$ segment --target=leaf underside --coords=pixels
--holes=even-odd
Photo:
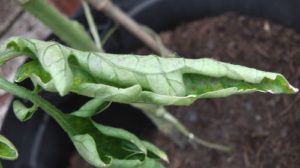
[[[160,159],[168,161],[167,155],[162,151],[151,144],[143,141],[139,139],[134,135],[125,130],[102,125],[95,122],[88,118],[77,117],[73,115],[68,114],[64,117],[68,123],[70,128],[66,130],[80,155],[84,158],[87,162],[96,167],[107,167],[130,168],[142,168],[141,165],[148,164],[147,162],[151,162],[153,164],[161,166]]]
[[[69,48],[54,42],[47,42],[17,37],[9,40],[1,49],[24,53],[24,55],[31,57],[33,60],[21,66],[17,72],[16,81],[21,82],[27,78],[31,79],[36,88],[40,87],[48,91],[57,92],[62,96],[71,92],[93,98],[78,110],[69,114],[61,114],[67,125],[65,129],[81,156],[95,167],[127,168],[158,168],[163,167],[159,160],[168,161],[167,155],[152,144],[142,141],[132,134],[124,130],[106,126],[94,122],[90,117],[104,110],[111,102],[130,103],[144,103],[162,105],[188,105],[201,98],[210,98],[225,97],[230,95],[254,92],[285,93],[289,94],[297,92],[281,74],[262,71],[237,65],[229,64],[206,58],[200,59],[168,58],[162,58],[152,55],[148,56],[124,55],[89,52],[85,52]],[[29,119],[37,108],[35,104],[29,109],[18,101],[14,103],[15,112],[19,119],[23,121]],[[6,155],[13,159],[18,155],[11,143],[3,142],[0,135],[0,158]],[[2,148],[6,151],[9,153],[2,152]]]
[[[127,55],[122,55],[91,52],[85,52],[69,48],[54,42],[45,42],[31,39],[17,38],[13,38],[8,41],[5,46],[9,49],[19,51],[33,58],[33,61],[24,65],[18,70],[17,81],[21,81],[29,77],[34,83],[39,85],[46,90],[56,92],[62,95],[72,92],[85,96],[102,98],[104,101],[126,103],[145,103],[163,105],[188,105],[200,98],[213,98],[224,97],[235,94],[239,94],[255,92],[267,92],[276,94],[283,93],[291,94],[297,92],[297,89],[290,85],[283,75],[276,73],[267,72],[232,64],[220,62],[215,60],[206,58],[198,59],[170,58],[162,58],[152,55],[147,56]]]

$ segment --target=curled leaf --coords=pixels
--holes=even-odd
[[[6,138],[4,136],[0,135],[0,157],[1,159],[10,160],[14,160],[18,158],[18,154],[17,150],[13,144]]]
[[[96,142],[94,141],[93,137],[88,134],[85,134],[81,135],[76,135],[71,137],[72,142],[73,140],[74,145],[79,153],[87,162],[96,167],[107,167],[107,165],[111,163],[111,158],[108,157],[104,158],[100,158],[100,156],[97,150]]]
[[[20,38],[14,38],[7,41],[6,46],[11,50],[27,53],[33,58],[37,60],[40,65],[40,69],[50,74],[53,85],[49,86],[41,84],[44,89],[51,91],[56,91],[63,95],[69,92],[73,92],[82,95],[92,97],[99,97],[106,101],[112,102],[129,103],[143,103],[163,105],[188,105],[200,98],[211,98],[224,97],[235,94],[239,94],[255,92],[267,92],[275,94],[284,93],[291,94],[299,90],[290,85],[286,79],[280,74],[262,71],[247,67],[220,62],[215,60],[206,58],[198,59],[170,58],[162,58],[152,55],[148,56],[124,55],[79,51],[66,47],[54,42],[44,42],[36,40]],[[36,73],[35,76],[39,76],[39,79],[31,78],[35,83],[39,83],[43,77]]]
[[[88,118],[77,117],[71,114],[69,114],[64,117],[66,121],[63,123],[68,123],[68,126],[65,130],[69,135],[77,150],[82,157],[92,165],[96,167],[110,167],[116,166],[120,168],[138,167],[144,164],[147,159],[153,159],[157,160],[161,158],[164,159],[167,157],[163,155],[163,152],[153,146],[142,141],[136,137],[136,136],[125,130],[102,125],[94,122]]]
[[[17,118],[21,121],[26,121],[30,119],[37,110],[38,108],[39,107],[35,104],[31,107],[30,108],[26,107],[23,103],[18,100],[15,100],[13,103],[13,110]]]
[[[47,88],[49,92],[50,91],[51,91],[55,92],[56,90],[53,81],[51,78],[50,74],[45,71],[37,61],[31,61],[21,65],[17,71],[15,79],[16,82],[21,82],[28,78],[30,78],[34,85],[35,89],[38,89],[37,92],[42,88]]]
[[[165,162],[169,162],[169,160],[167,154],[158,148],[154,145],[146,141],[142,141],[143,144],[147,149],[149,157],[151,155],[152,158],[161,159],[165,161]]]

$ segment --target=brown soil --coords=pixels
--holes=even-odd
[[[211,141],[235,146],[236,150],[233,154],[226,154],[201,147],[192,148],[191,146],[184,149],[179,149],[176,145],[169,143],[168,138],[162,136],[158,133],[154,133],[151,138],[154,143],[163,149],[168,153],[171,160],[170,167],[175,168],[284,168],[298,168],[300,164],[300,110],[300,95],[282,95],[250,94],[252,95],[234,96],[222,99],[208,100],[200,100],[189,107],[176,107],[170,108],[174,115],[178,118],[197,135],[203,138]],[[179,55],[192,58],[209,57],[223,61],[253,67],[264,70],[278,72],[284,74],[293,85],[300,88],[300,35],[290,29],[274,24],[262,19],[246,17],[233,14],[226,14],[218,17],[209,18],[181,25],[173,31],[165,32],[161,34],[164,44]]]
[[[184,149],[180,148],[158,132],[153,132],[148,136],[148,140],[154,143],[167,152],[170,159],[170,168],[299,168],[300,162],[300,94],[294,95],[251,94],[234,96],[226,98],[210,100],[200,100],[188,107],[172,107],[168,109],[193,132],[202,138],[213,142],[235,146],[235,152],[228,154],[205,148],[206,147],[187,145]],[[181,25],[172,31],[160,33],[164,44],[179,55],[191,58],[209,57],[223,61],[252,67],[264,70],[278,72],[284,74],[293,86],[300,87],[300,35],[291,29],[274,24],[262,19],[247,17],[230,13],[221,16],[208,18]]]

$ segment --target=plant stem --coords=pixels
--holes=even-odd
[[[16,51],[11,50],[8,50],[4,51],[0,51],[0,65],[6,62],[7,61],[20,56],[24,55],[24,53]]]
[[[1,77],[0,78],[0,88],[16,96],[35,103],[42,109],[46,112],[58,122],[59,124],[65,131],[68,130],[68,132],[73,130],[72,126],[68,123],[65,117],[65,114],[61,112],[61,111],[44,99],[38,95],[25,88],[9,82]]]
[[[109,0],[85,0],[87,1],[93,5],[96,9],[102,12],[112,19],[120,25],[127,29],[130,32],[137,37],[143,42],[152,50],[158,54],[160,55],[162,50],[162,47],[158,45],[156,41],[146,32],[144,31],[142,27],[125,13],[118,7],[115,5]],[[166,48],[164,48],[164,55],[167,56],[172,55],[172,52]]]
[[[32,14],[47,26],[60,38],[69,45],[81,50],[90,51],[96,51],[98,50],[90,36],[86,33],[84,29],[78,22],[72,21],[60,13],[57,9],[52,6],[45,0],[17,0],[25,10]]]
[[[86,1],[82,1],[82,3],[84,11],[87,21],[88,22],[91,33],[95,42],[95,44],[99,51],[102,52],[104,51],[102,47],[102,46],[99,34],[98,33],[96,25],[91,12],[89,5]]]
[[[114,34],[119,27],[119,25],[115,24],[117,25],[115,25],[111,28],[110,28],[108,32],[107,31],[102,40],[102,45],[104,46],[112,35]]]
[[[176,135],[174,134],[181,134],[186,137],[191,141],[206,147],[217,150],[226,152],[230,152],[234,149],[233,148],[228,146],[212,143],[204,140],[197,137],[192,133],[179,121],[172,115],[167,111],[165,107],[161,106],[146,104],[132,104],[132,106],[141,109],[155,124],[159,129],[160,130],[167,135],[173,138],[177,138],[175,137]],[[178,138],[174,140],[176,142],[181,146],[183,145],[182,144]]]

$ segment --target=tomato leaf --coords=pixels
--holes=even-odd
[[[35,104],[31,107],[30,108],[26,107],[23,103],[18,100],[15,100],[13,103],[13,110],[16,116],[19,120],[23,122],[29,120],[37,110],[38,108],[39,107]]]
[[[4,136],[0,135],[0,159],[10,160],[14,160],[18,158],[18,152],[14,145],[6,138]]]
[[[85,103],[82,107],[81,105],[80,109],[72,113],[71,114],[75,116],[82,117],[91,117],[95,115],[100,113],[106,109],[110,106],[111,102],[103,101],[103,99],[99,98],[95,98]]]
[[[159,163],[159,159],[167,160],[166,154],[155,147],[149,143],[140,140],[136,136],[125,130],[102,125],[95,122],[88,118],[77,117],[69,114],[65,116],[66,123],[68,123],[68,129],[65,130],[69,135],[77,150],[82,157],[88,162],[92,165],[96,167],[110,167],[116,166],[120,168],[135,167],[139,167],[145,164],[150,159],[157,160]]]
[[[62,95],[72,92],[85,96],[101,98],[105,101],[111,102],[130,103],[146,103],[162,105],[188,105],[200,98],[213,98],[229,96],[235,94],[239,94],[255,92],[266,92],[275,94],[284,93],[291,94],[299,90],[290,85],[283,75],[276,73],[267,72],[232,64],[220,62],[209,58],[195,59],[173,58],[162,58],[152,55],[148,56],[124,55],[90,52],[85,52],[69,48],[54,42],[46,42],[18,37],[11,39],[5,44],[9,49],[26,53],[38,61],[39,66],[33,66],[39,70],[33,72],[29,70],[24,74],[28,74],[33,82],[38,84],[46,90],[51,91],[56,91]],[[45,76],[39,72],[45,71],[52,78],[45,83]]]

